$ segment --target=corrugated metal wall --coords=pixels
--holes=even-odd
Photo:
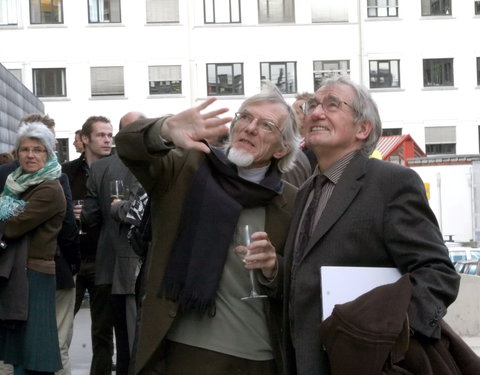
[[[36,113],[44,113],[44,104],[38,98],[0,63],[0,153],[10,151],[13,147],[15,141],[16,131],[20,118],[27,114]]]

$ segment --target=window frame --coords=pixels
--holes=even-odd
[[[350,60],[313,60],[313,76],[314,92],[320,87],[322,79],[335,75],[345,75],[350,76]],[[328,65],[337,65],[337,69],[327,69],[325,66]],[[321,69],[317,69],[317,65],[321,65]]]
[[[436,87],[454,87],[454,58],[432,58],[430,59],[423,59],[423,79],[425,88]],[[439,73],[440,73],[442,79],[442,83],[436,83],[437,78]],[[451,75],[451,77],[447,77],[444,79],[444,75]],[[428,74],[432,75],[428,81]],[[451,66],[449,69],[446,64],[450,64]],[[449,72],[444,70],[451,70]],[[451,82],[447,80],[450,78]],[[440,70],[440,72],[437,71]]]
[[[35,96],[40,97],[67,97],[66,76],[66,68],[32,68],[32,82],[33,92]],[[43,90],[39,90],[40,82],[43,82],[42,89]],[[53,85],[53,88],[48,86]],[[53,91],[49,91],[50,88]],[[45,76],[48,74],[49,76]]]
[[[398,0],[367,0],[367,18],[383,18],[398,17]],[[386,9],[386,15],[379,15],[379,9]],[[385,5],[381,4],[380,6],[379,3],[380,1],[385,2]],[[391,9],[394,9],[394,14],[391,14]],[[390,5],[390,2],[394,2],[394,5]],[[374,5],[370,4],[374,2]],[[373,11],[373,13],[370,12]]]
[[[477,77],[477,86],[480,86],[480,57],[477,57],[476,60]]]
[[[54,22],[50,21],[46,21],[45,12],[42,12],[42,0],[29,0],[30,20],[31,25],[44,24],[64,24],[63,17],[63,0],[50,0],[50,7],[52,10],[55,6],[54,3],[57,3],[58,11],[56,14],[58,17],[58,21]],[[39,19],[37,22],[34,17],[36,9],[38,11],[38,15]],[[38,9],[35,8],[36,5]],[[54,12],[51,13],[54,15]]]
[[[95,66],[90,68],[90,74],[91,96],[92,98],[107,97],[111,96],[118,97],[124,97],[125,95],[124,70],[124,66]],[[103,81],[107,81],[108,83],[102,87],[105,89],[111,88],[110,92],[106,91],[103,93],[94,93],[94,88],[99,88],[98,79],[94,83],[94,76],[93,72],[98,69],[103,69],[106,73],[106,77],[109,74],[113,76],[116,75],[114,71],[110,72],[107,72],[107,69],[120,69],[120,72],[116,72],[121,78],[121,82],[115,82],[112,80],[103,79]],[[122,87],[116,94],[114,89],[116,87]]]
[[[207,96],[227,96],[244,95],[244,74],[243,63],[237,63],[206,63],[206,74],[207,92]],[[231,84],[228,83],[228,75],[227,78],[227,82],[221,82],[219,78],[222,75],[218,73],[219,68],[224,68],[227,67],[231,67]],[[236,76],[241,77],[240,81],[236,81],[240,83],[239,89],[235,90],[235,86],[236,84],[235,79],[236,75],[235,74],[236,68],[240,70],[240,74]],[[227,92],[223,93],[220,90],[224,84],[231,86],[231,92]],[[214,68],[215,80],[214,82],[210,80],[210,67]],[[211,87],[217,87],[217,90],[212,90]]]
[[[395,136],[402,135],[403,129],[401,128],[383,128],[382,131],[382,137],[385,136]]]
[[[274,62],[260,62],[260,77],[261,81],[265,79],[270,81],[275,84],[280,91],[284,94],[293,94],[297,93],[297,72],[296,65],[297,65],[296,61],[276,61]],[[289,85],[290,85],[286,79],[284,83],[286,90],[282,89],[279,85],[279,83],[275,82],[272,78],[272,67],[284,65],[285,69],[285,77],[288,77],[289,73],[291,73],[288,68],[289,64],[293,64],[292,68],[293,70],[293,86],[288,90]],[[264,75],[264,65],[268,64],[268,77]]]
[[[203,0],[204,20],[205,24],[233,24],[241,23],[241,0],[222,0],[228,2],[228,8],[229,20],[225,21],[218,21],[216,16],[219,12],[217,10],[221,5],[216,6],[219,0]],[[236,12],[232,12],[232,8],[236,6]],[[207,10],[207,2],[209,6]],[[206,18],[210,19],[211,16],[211,21]]]
[[[295,10],[294,8],[295,4],[294,0],[257,0],[258,16],[258,24],[283,23],[295,23]],[[270,6],[270,2],[274,3],[277,2],[281,2],[282,8],[282,16],[277,19],[277,15],[271,15],[269,10]],[[266,8],[264,13],[262,7],[264,6]],[[285,14],[289,12],[291,14]],[[273,4],[274,6],[277,4]]]
[[[91,24],[115,23],[121,23],[121,0],[109,0],[110,16],[108,20],[105,19],[101,20],[101,19],[100,0],[88,0],[87,5],[88,11],[87,9],[88,15],[88,22]],[[95,5],[97,13],[98,20],[92,20],[91,10],[93,5]],[[112,13],[116,14],[110,10],[115,6],[117,6],[118,20],[112,20]],[[105,5],[104,8],[103,17],[105,13]],[[117,3],[112,5],[112,2],[116,2]],[[104,2],[106,0],[101,0]]]
[[[182,95],[182,84],[181,65],[149,65],[148,68],[149,95]],[[155,74],[159,75],[169,75],[165,72],[162,74],[162,71],[154,72],[153,69],[156,68],[161,68],[170,69],[174,67],[178,67],[179,71],[179,79],[161,80],[153,80],[151,76]]]
[[[370,89],[387,88],[401,88],[400,71],[400,59],[384,59],[382,60],[369,60],[369,79]],[[372,75],[372,64],[376,64],[376,70],[377,72],[376,77],[381,78],[380,73],[381,69],[380,68],[380,64],[385,65],[383,64],[388,64],[388,71],[393,77],[395,76],[392,72],[392,66],[395,62],[397,66],[396,68],[397,72],[396,72],[398,84],[396,86],[392,84],[396,81],[393,78],[390,85],[381,85],[381,79],[378,79],[376,84],[372,85],[372,78],[375,78],[375,75]]]
[[[452,154],[456,154],[456,143],[457,145],[456,134],[457,130],[455,126],[448,126],[444,127],[440,126],[433,126],[429,127],[425,127],[425,151],[427,155]],[[438,134],[433,133],[434,129],[438,130]],[[450,132],[451,137],[448,136]]]
[[[452,16],[452,0],[421,0],[421,13],[422,17],[439,16]],[[436,3],[439,3],[439,10],[433,9]]]

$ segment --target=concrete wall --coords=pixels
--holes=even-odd
[[[459,335],[469,337],[480,336],[480,276],[465,275],[461,275],[461,281],[459,293],[456,301],[449,307],[445,320]]]

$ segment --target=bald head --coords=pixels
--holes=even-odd
[[[119,123],[119,129],[121,129],[127,125],[139,119],[145,119],[146,117],[143,113],[136,111],[131,111],[122,116]]]

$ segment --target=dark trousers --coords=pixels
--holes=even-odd
[[[274,360],[262,361],[255,361],[232,356],[192,346],[182,344],[170,341],[166,341],[165,355],[164,358],[154,358],[150,361],[148,366],[141,371],[139,375],[277,375],[276,365]]]
[[[111,374],[112,370],[113,342],[113,310],[110,302],[111,290],[111,285],[95,285],[95,267],[94,260],[85,262],[82,260],[81,268],[76,280],[76,292],[75,313],[80,309],[86,289],[88,290],[90,298],[91,331],[92,345],[92,359],[90,371],[90,375],[100,375]]]
[[[120,295],[114,294],[110,297],[113,313],[116,349],[116,375],[127,375],[130,361],[130,355],[127,324],[126,307],[126,295]]]

